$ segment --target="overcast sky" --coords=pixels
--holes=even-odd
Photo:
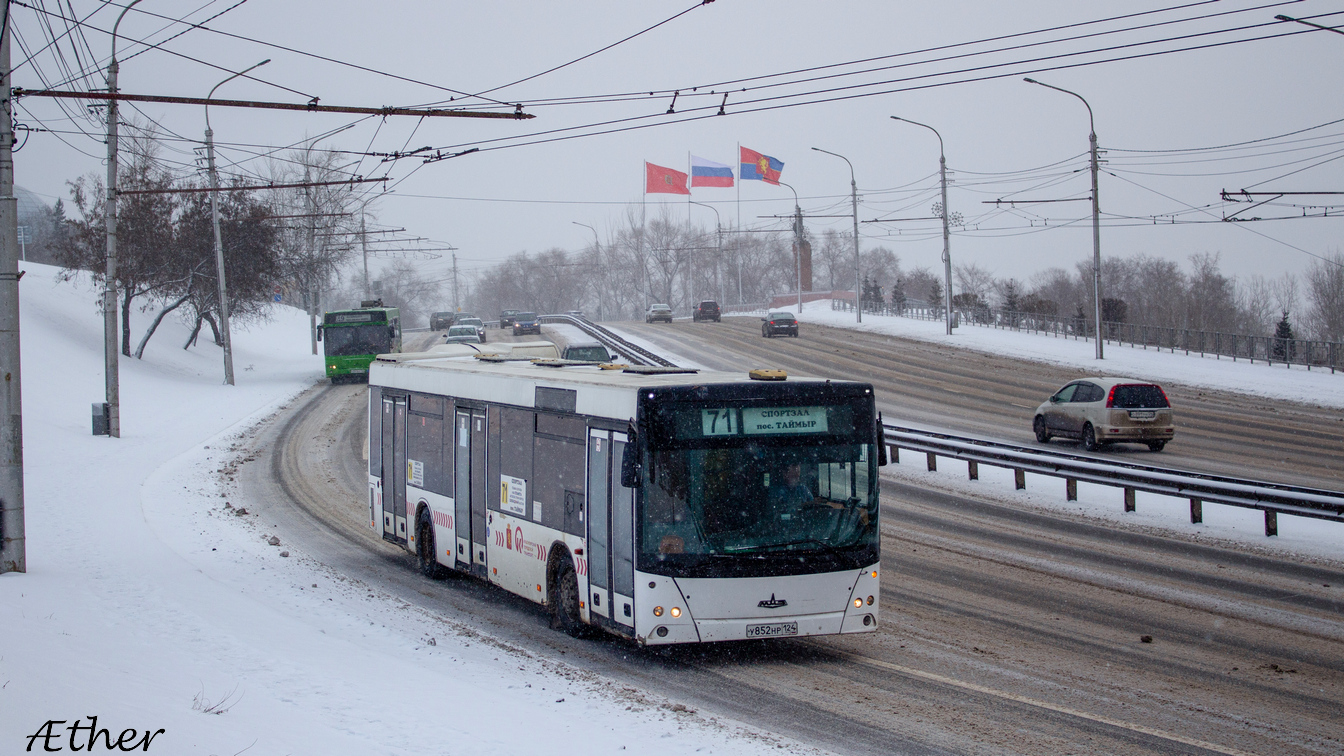
[[[1338,78],[1344,64],[1344,35],[1273,20],[1277,13],[1330,25],[1344,24],[1344,2],[1289,2],[940,2],[752,0],[554,3],[143,0],[122,21],[120,89],[127,93],[202,97],[232,73],[270,57],[271,63],[221,88],[215,97],[364,106],[444,104],[508,112],[519,102],[534,120],[378,117],[211,108],[224,176],[265,174],[263,155],[348,126],[316,144],[353,153],[481,149],[473,154],[436,162],[349,155],[352,174],[389,177],[390,193],[370,204],[381,223],[456,249],[463,270],[477,269],[517,252],[583,248],[608,232],[642,199],[644,160],[685,171],[689,154],[735,166],[738,144],[779,158],[808,215],[812,232],[851,229],[848,166],[812,146],[843,154],[854,166],[861,202],[861,230],[863,246],[887,245],[907,267],[938,267],[942,235],[930,209],[938,193],[938,141],[931,131],[889,119],[894,114],[930,125],[942,133],[949,167],[951,210],[967,222],[952,235],[952,259],[1027,281],[1035,271],[1090,260],[1092,243],[1087,162],[1088,112],[1079,99],[1021,81],[1025,74],[1083,96],[1092,107],[1102,155],[1102,252],[1109,256],[1151,255],[1185,262],[1192,253],[1217,252],[1234,275],[1300,273],[1316,256],[1343,248],[1344,198],[1292,195],[1258,208],[1221,202],[1219,190],[1344,192],[1344,117]],[[16,155],[15,182],[53,202],[76,175],[105,172],[102,126],[79,105],[30,96],[19,101],[15,119],[34,129]],[[59,40],[63,62],[40,50],[67,22],[25,7],[14,7],[16,87],[102,88],[117,4],[70,0],[84,25],[77,55],[70,35]],[[726,225],[786,229],[794,198],[788,189],[748,180],[737,189],[696,189],[692,200],[713,205]],[[171,137],[163,157],[188,174],[205,125],[200,106],[139,103],[123,116],[154,120]],[[668,195],[649,195],[650,213],[662,203],[712,230],[715,213]],[[596,51],[666,20],[662,26],[559,70],[508,86]],[[984,203],[1004,198],[1074,200],[1012,207]],[[1291,219],[1246,223],[1220,222],[1238,210],[1243,216]],[[1160,55],[1151,53],[1258,38],[1272,38]],[[134,40],[160,41],[182,35],[148,51]],[[176,18],[202,23],[210,29],[186,30]],[[79,70],[99,69],[72,83],[66,79]],[[57,14],[59,2],[32,0]],[[448,255],[425,268],[446,269]]]

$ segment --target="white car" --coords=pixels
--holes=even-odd
[[[1033,430],[1038,441],[1044,443],[1057,436],[1079,440],[1086,450],[1094,451],[1104,445],[1116,442],[1144,443],[1153,451],[1161,451],[1174,436],[1173,411],[1163,389],[1156,384],[1121,378],[1096,377],[1073,381],[1063,387],[1038,407],[1033,418]]]

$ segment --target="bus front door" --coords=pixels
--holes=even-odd
[[[406,543],[406,435],[407,397],[384,396],[382,406],[382,502],[383,539],[399,543]]]
[[[486,558],[486,484],[485,453],[487,436],[484,410],[460,409],[455,413],[455,428],[454,483],[455,497],[456,559],[458,568],[485,574]]]
[[[604,617],[614,624],[632,630],[634,623],[633,603],[634,583],[633,560],[633,490],[621,485],[621,459],[627,440],[626,434],[604,430],[589,429],[588,504],[587,508],[589,601],[591,613]]]

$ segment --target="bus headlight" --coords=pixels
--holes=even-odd
[[[856,598],[853,603],[855,608],[861,608],[863,605],[863,598]]]
[[[869,595],[866,600],[867,605],[871,606],[874,602],[874,596],[870,595]]]
[[[681,611],[679,607],[673,607],[670,611],[671,617],[675,618],[679,618],[681,615]]]
[[[661,617],[664,611],[663,607],[659,606],[655,606],[653,610],[654,617]]]

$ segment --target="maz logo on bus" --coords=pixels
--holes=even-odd
[[[775,594],[772,593],[771,598],[767,600],[763,600],[757,603],[759,607],[772,609],[777,608],[781,608],[788,605],[787,600],[781,599],[776,599]]]

